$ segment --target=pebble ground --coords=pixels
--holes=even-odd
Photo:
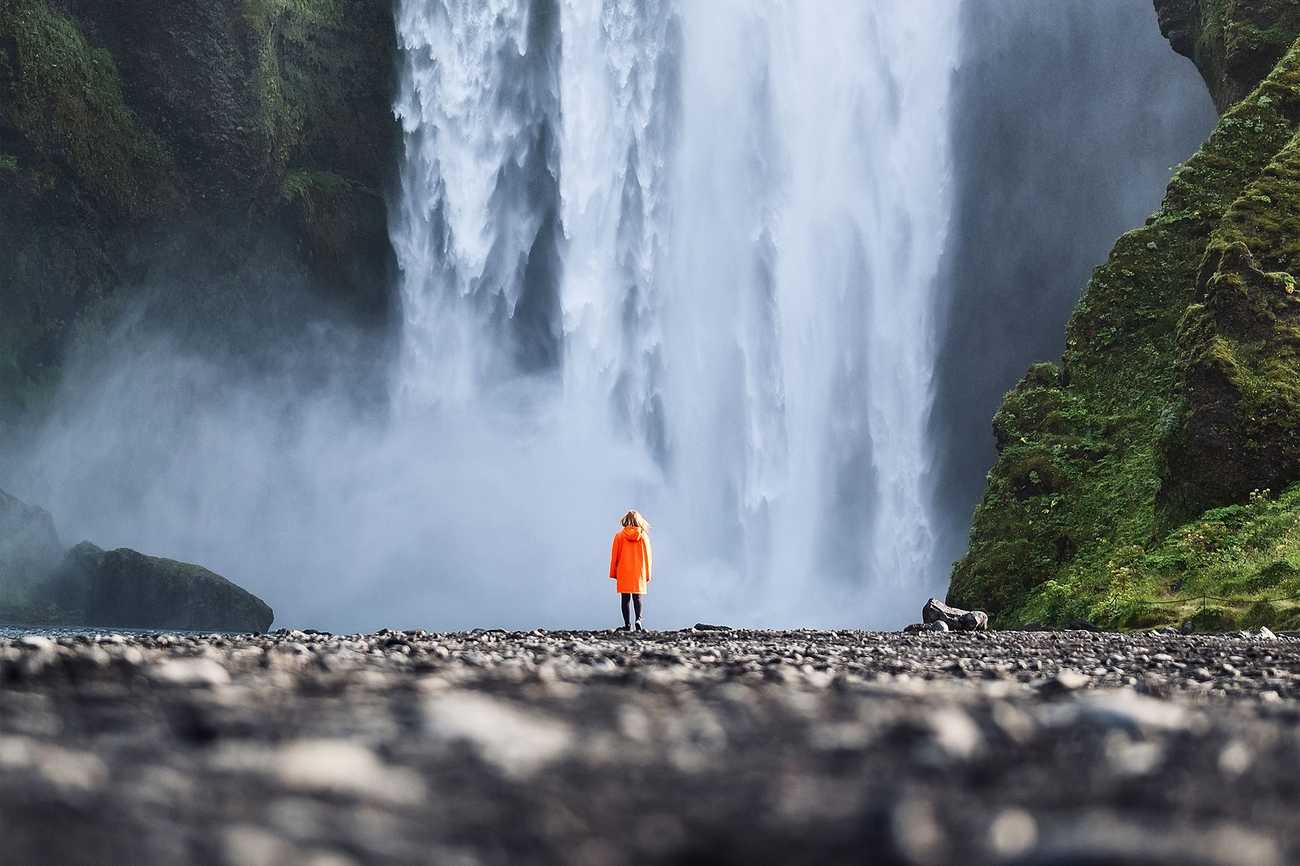
[[[0,641],[0,855],[4,863],[337,866],[377,863],[462,866],[652,864],[739,866],[743,864],[1016,864],[1020,866],[1107,864],[1283,864],[1300,862],[1300,641],[1287,636],[992,632],[969,635],[702,629],[634,635],[606,632],[391,632],[342,636],[290,630],[259,636],[97,635]]]

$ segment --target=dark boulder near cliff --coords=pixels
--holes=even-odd
[[[85,540],[64,553],[49,512],[0,491],[0,623],[66,625],[246,632],[265,632],[274,620],[274,612],[264,601],[232,582],[202,566],[147,555],[125,548],[106,551]]]
[[[93,626],[255,632],[267,631],[275,616],[267,603],[225,578],[201,566],[143,554],[126,548],[104,551],[87,541],[72,547],[50,584],[52,599],[60,608],[81,611],[84,624]]]

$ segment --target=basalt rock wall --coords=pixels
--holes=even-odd
[[[148,315],[178,329],[189,344],[247,348],[268,335],[289,338],[311,320],[328,316],[381,329],[391,309],[391,260],[384,200],[399,134],[391,109],[395,38],[390,5],[378,0],[0,0],[0,238],[0,422],[15,419],[47,397],[71,348],[143,305]]]

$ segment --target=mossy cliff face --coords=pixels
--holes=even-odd
[[[1085,619],[1104,625],[1133,625],[1187,619],[1214,597],[1225,616],[1243,618],[1265,598],[1284,619],[1295,603],[1273,598],[1277,581],[1250,581],[1257,571],[1300,560],[1290,538],[1300,519],[1295,497],[1270,498],[1300,478],[1300,390],[1297,385],[1300,320],[1295,281],[1300,194],[1296,163],[1300,125],[1300,51],[1291,48],[1246,97],[1229,108],[1206,145],[1174,174],[1161,209],[1146,225],[1123,236],[1089,283],[1068,326],[1066,350],[1060,365],[1037,365],[1008,396],[993,423],[1000,454],[975,515],[968,554],[955,566],[949,597],[957,605],[989,608],[1000,625]],[[1273,3],[1278,16],[1258,24],[1289,28],[1294,3]],[[1222,14],[1265,5],[1225,2],[1216,7]],[[1228,523],[1214,507],[1242,508]],[[1171,4],[1157,4],[1167,25]]]
[[[6,249],[0,264],[0,420],[38,399],[55,378],[70,338],[87,319],[105,318],[124,305],[122,295],[147,284],[166,284],[179,304],[221,309],[245,303],[250,294],[274,295],[275,287],[258,285],[259,273],[302,284],[368,318],[383,317],[388,306],[390,261],[383,196],[399,135],[391,112],[394,36],[389,4],[377,0],[0,0],[0,233]]]
[[[1204,78],[1219,109],[1223,112],[1249,93],[1287,51],[1300,28],[1300,3],[1295,0],[1155,0],[1161,30],[1175,50],[1194,61]]]

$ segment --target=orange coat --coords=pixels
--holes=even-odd
[[[610,569],[610,578],[616,580],[616,591],[620,593],[645,594],[652,575],[652,553],[649,537],[638,527],[633,526],[624,528],[613,538]]]

